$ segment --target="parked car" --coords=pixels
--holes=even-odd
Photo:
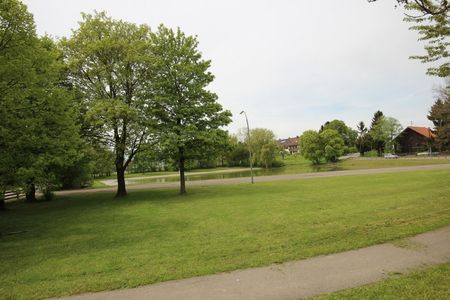
[[[389,159],[395,159],[399,158],[399,156],[395,154],[389,153],[388,153],[384,155],[384,158]]]

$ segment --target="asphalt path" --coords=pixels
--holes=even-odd
[[[340,253],[264,267],[247,269],[224,273],[164,282],[135,288],[78,295],[64,298],[70,300],[120,300],[124,299],[137,300],[181,300],[186,299],[207,300],[211,299],[222,300],[230,299],[239,300],[267,299],[296,300],[360,286],[376,282],[388,277],[390,273],[405,273],[425,265],[432,265],[450,262],[450,226],[412,237],[405,240],[401,243],[387,243]]]

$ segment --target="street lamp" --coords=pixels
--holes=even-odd
[[[254,181],[253,173],[252,156],[251,150],[250,137],[250,131],[249,124],[246,112],[245,111],[241,111],[240,114],[244,114],[245,116],[247,127],[248,141],[249,153],[249,157],[251,173],[251,182],[253,185]]]

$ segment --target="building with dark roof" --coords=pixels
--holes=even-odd
[[[394,139],[398,143],[399,153],[416,153],[426,151],[431,151],[432,144],[435,138],[435,134],[428,128],[424,127],[408,126]]]

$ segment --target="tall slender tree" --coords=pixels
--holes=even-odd
[[[356,142],[360,155],[363,156],[366,151],[370,150],[370,142],[371,144],[370,136],[368,133],[368,129],[363,121],[361,121],[357,124],[358,136]]]
[[[188,158],[202,157],[204,153],[221,144],[227,137],[227,133],[220,128],[230,122],[231,113],[223,108],[217,101],[217,95],[206,88],[213,80],[215,76],[208,70],[211,64],[210,60],[204,60],[198,48],[198,42],[196,37],[185,35],[179,28],[175,31],[161,25],[156,32],[152,34],[153,52],[157,58],[157,67],[154,75],[153,96],[156,104],[155,109],[157,113],[161,132],[161,140],[167,152],[177,161],[180,175],[180,194],[186,194],[185,177],[185,163]]]
[[[450,149],[450,80],[446,80],[446,86],[439,89],[439,93],[437,99],[432,106],[429,113],[427,117],[429,120],[433,122],[434,128],[434,132],[436,135],[436,141],[441,151]]]

